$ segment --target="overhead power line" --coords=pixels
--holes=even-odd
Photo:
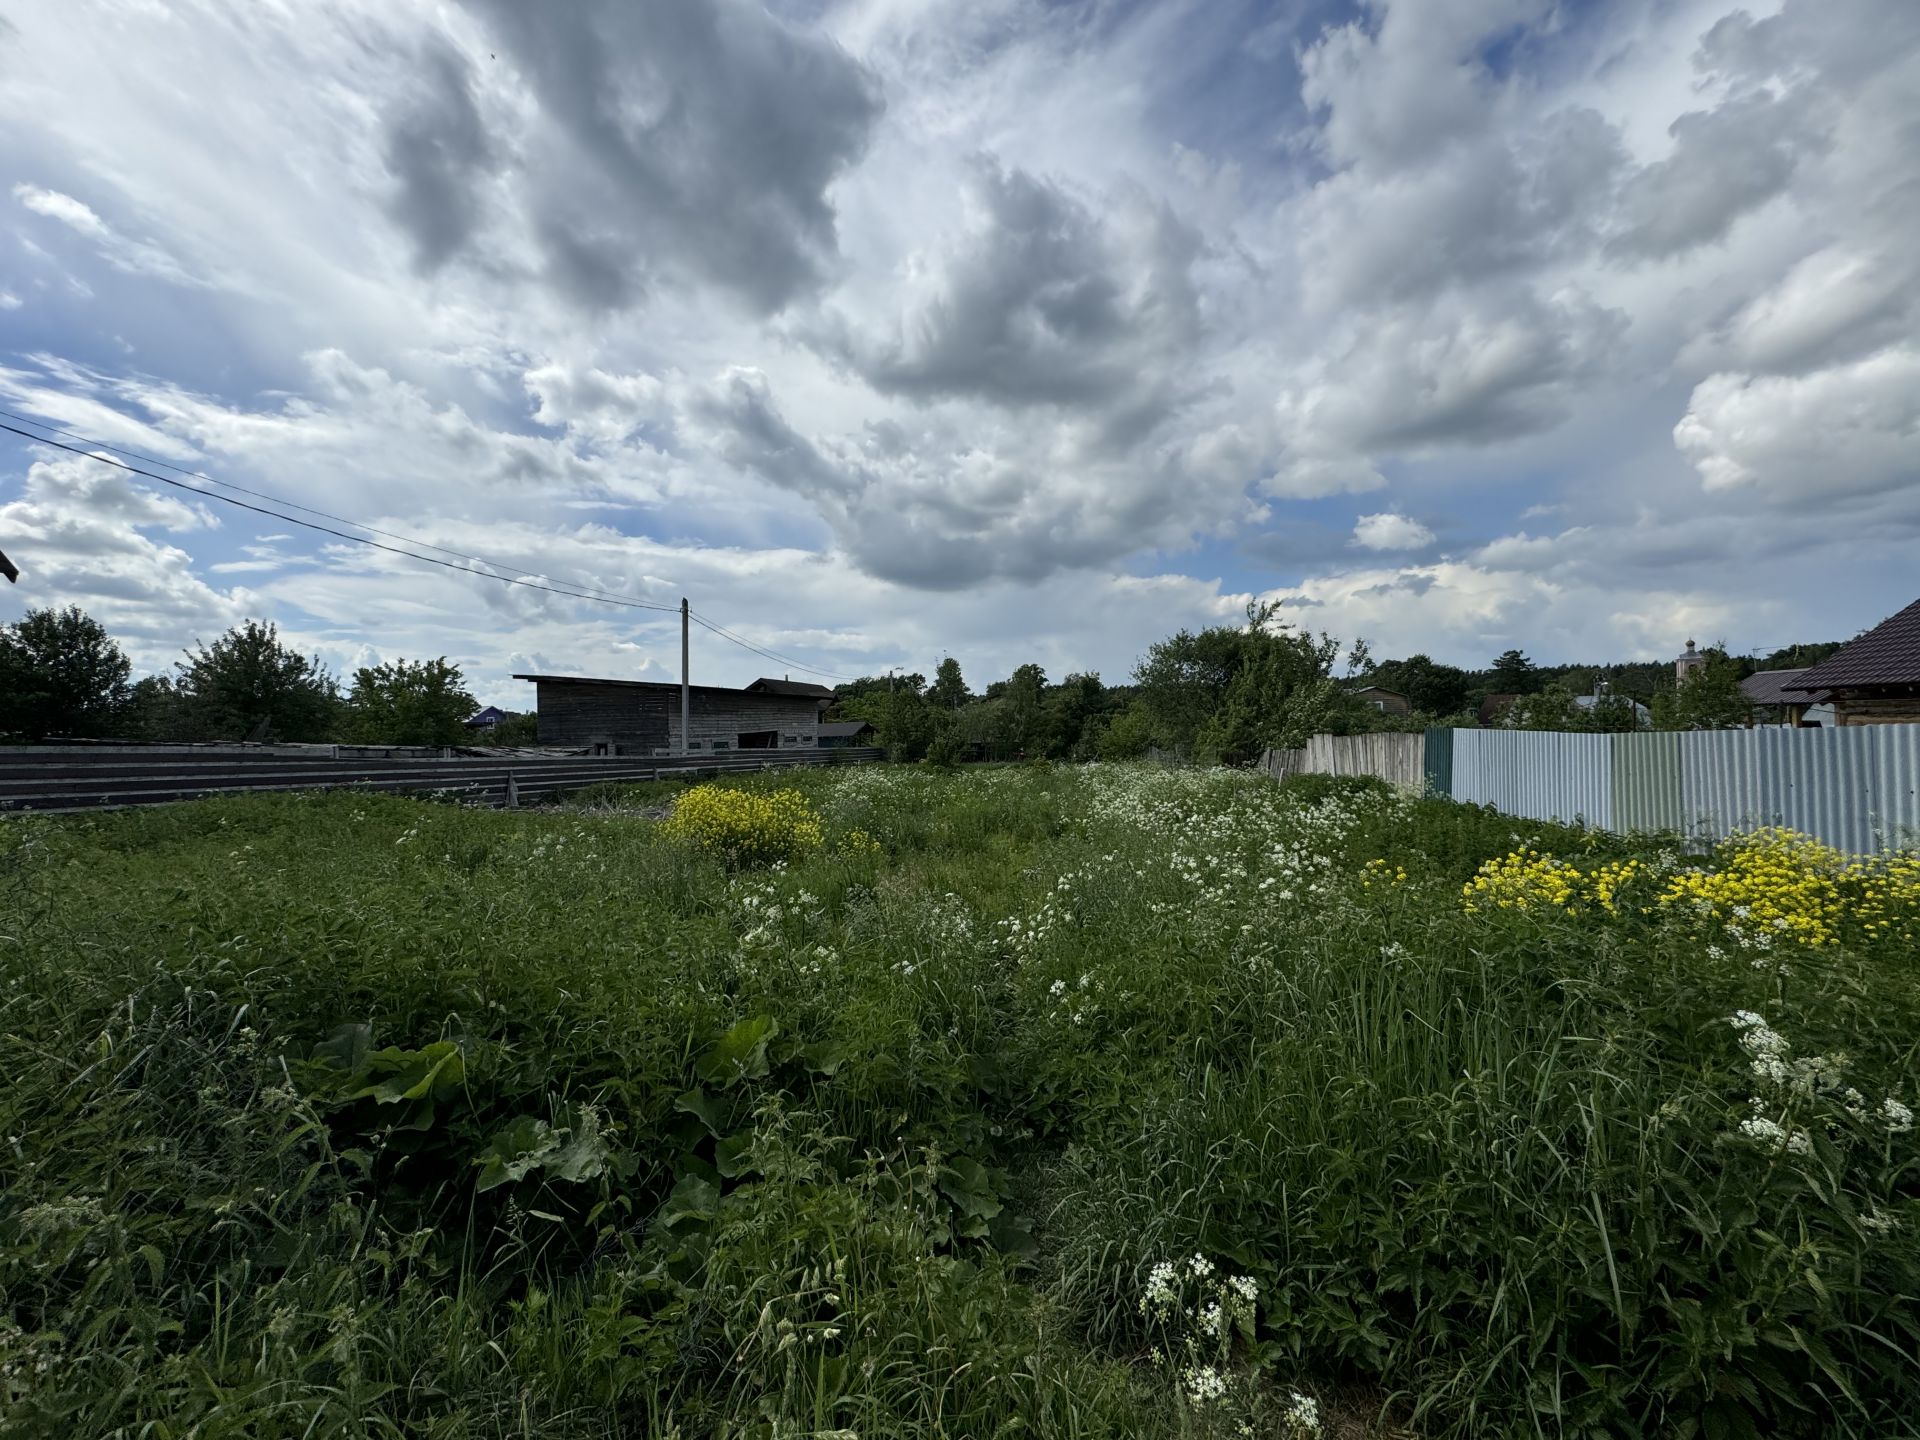
[[[678,613],[679,606],[642,601],[577,582],[545,583],[539,573],[372,526],[268,493],[254,490],[137,451],[113,445],[1,408],[0,415],[95,447],[89,450],[0,422],[3,431],[194,494],[299,527],[453,571],[579,600],[664,613]],[[766,659],[827,679],[849,680],[857,677],[822,669],[758,645],[704,616],[689,611],[689,617],[711,632]],[[225,490],[368,532],[418,549],[405,549],[225,495]],[[194,484],[99,454],[96,449],[129,456],[202,482]],[[453,559],[439,559],[416,551],[428,550]]]
[[[121,447],[1,408],[0,415],[80,442],[84,445],[160,467],[216,487],[355,528],[391,540],[530,579],[545,579],[544,573],[525,570],[485,557],[452,549],[301,504],[270,493],[253,490],[130,448]],[[561,581],[570,588],[624,603],[637,603],[630,597],[574,580]],[[186,487],[219,498],[215,492]]]
[[[763,657],[805,672],[826,678],[842,680],[850,680],[858,677],[813,667],[792,658],[761,647],[691,610],[688,614],[692,620],[707,629]]]

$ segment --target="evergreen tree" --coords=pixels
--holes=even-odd
[[[32,609],[21,620],[0,630],[0,732],[35,741],[49,736],[100,737],[110,734],[123,719],[130,696],[128,658],[100,624],[77,607]]]
[[[1495,691],[1517,695],[1531,694],[1540,689],[1542,682],[1536,667],[1525,654],[1517,649],[1509,649],[1495,659],[1492,670]]]

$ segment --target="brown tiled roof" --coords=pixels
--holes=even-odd
[[[1806,672],[1803,668],[1759,671],[1741,681],[1740,688],[1750,704],[1762,706],[1800,705],[1816,703],[1825,697],[1821,692],[1808,693],[1792,688]]]
[[[1846,645],[1824,661],[1799,674],[1790,687],[1800,691],[1920,684],[1920,599]]]

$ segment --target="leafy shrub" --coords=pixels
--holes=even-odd
[[[820,819],[804,795],[794,789],[781,789],[765,794],[708,784],[696,786],[679,796],[662,830],[670,837],[739,867],[792,861],[821,847],[823,835]]]

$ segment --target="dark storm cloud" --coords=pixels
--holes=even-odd
[[[676,3],[628,3],[616,0],[534,6],[512,0],[465,0],[538,102],[540,115],[525,147],[524,203],[541,218],[536,236],[550,276],[568,297],[587,308],[616,309],[631,304],[661,272],[710,280],[760,311],[774,311],[820,282],[838,254],[835,215],[826,193],[833,180],[862,153],[882,107],[873,77],[828,38],[794,30],[743,0],[680,0]]]
[[[423,272],[435,271],[465,246],[478,224],[481,206],[478,192],[497,158],[472,92],[470,68],[464,57],[445,45],[435,45],[422,57],[422,92],[388,122],[385,161],[398,186],[388,201],[388,215],[413,238],[416,267]]]

